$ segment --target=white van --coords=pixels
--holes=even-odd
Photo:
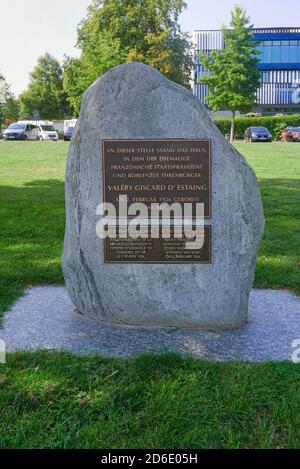
[[[54,126],[53,122],[49,121],[38,121],[38,125],[40,133],[40,140],[45,141],[45,140],[49,140],[58,141],[59,138],[58,133]]]
[[[34,127],[37,131],[37,138],[35,138],[35,139],[43,141],[47,140],[51,140],[58,141],[58,133],[54,127],[53,123],[50,121],[19,121],[18,124],[23,124]]]

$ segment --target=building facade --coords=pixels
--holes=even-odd
[[[257,103],[253,111],[265,114],[284,113],[300,113],[300,27],[298,28],[265,28],[253,29],[253,39],[259,41],[258,49],[262,52],[259,57],[260,61],[258,68],[261,72],[261,85],[257,92]],[[208,106],[207,98],[208,92],[208,85],[200,84],[196,81],[207,74],[199,59],[199,53],[204,53],[210,55],[212,51],[217,51],[225,48],[224,38],[222,31],[203,31],[194,31],[193,36],[195,51],[195,67],[193,81],[193,89],[194,93],[202,103]]]

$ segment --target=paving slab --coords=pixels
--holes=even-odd
[[[260,290],[253,290],[250,297],[249,320],[245,326],[234,330],[206,330],[198,328],[186,329],[142,327],[116,325],[94,322],[76,313],[64,286],[55,287],[47,286],[26,290],[24,294],[6,314],[0,329],[0,337],[5,343],[7,351],[32,351],[40,349],[61,350],[83,355],[99,354],[108,357],[129,357],[144,353],[158,353],[170,351],[206,360],[223,361],[239,360],[249,362],[280,361],[291,360],[293,340],[300,339],[300,297],[286,291]]]

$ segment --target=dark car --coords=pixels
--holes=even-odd
[[[263,127],[250,127],[245,131],[244,140],[246,142],[250,142],[248,143],[255,142],[272,142],[272,135],[267,128]]]
[[[36,125],[27,123],[25,122],[20,122],[9,125],[9,127],[4,131],[3,135],[3,139],[6,140],[39,140],[39,133],[38,128]]]
[[[64,134],[64,140],[66,141],[70,141],[72,137],[75,127],[72,127],[70,126],[66,128]]]
[[[289,128],[285,128],[282,132],[282,139],[283,141],[296,142],[296,141],[300,142],[300,127],[287,127]]]

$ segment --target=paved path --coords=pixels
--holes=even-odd
[[[259,362],[273,360],[279,361],[291,359],[292,343],[295,339],[300,339],[300,298],[288,292],[267,290],[252,290],[250,302],[249,323],[238,330],[216,331],[197,329],[152,328],[140,328],[128,326],[118,326],[97,323],[74,313],[74,307],[69,299],[64,287],[38,287],[26,291],[25,295],[7,313],[0,330],[0,339],[5,340],[7,351],[46,349],[64,350],[80,354],[98,354],[111,357],[127,357],[140,353],[151,352],[174,351],[203,359],[228,361],[235,360]]]

